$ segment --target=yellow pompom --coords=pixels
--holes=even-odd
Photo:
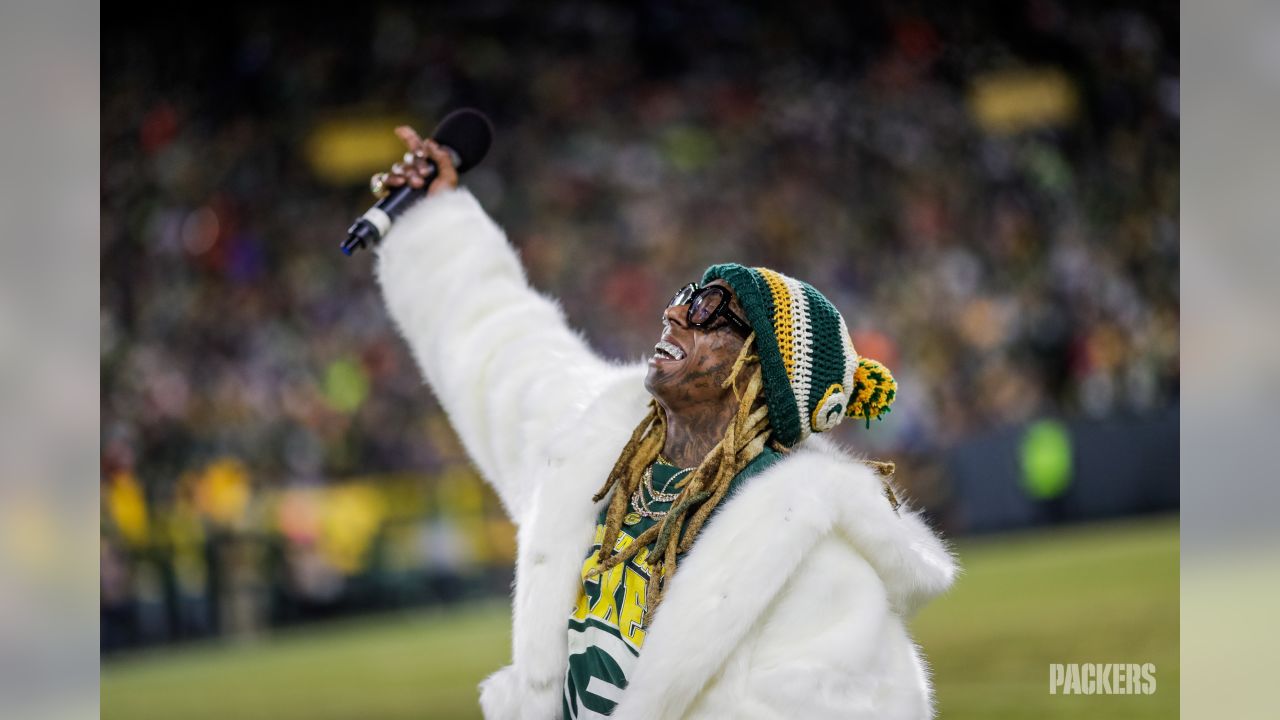
[[[871,419],[879,419],[890,411],[890,406],[896,397],[896,382],[887,368],[877,361],[865,357],[859,359],[859,363],[854,375],[854,387],[846,413],[848,417],[864,418],[869,429]]]

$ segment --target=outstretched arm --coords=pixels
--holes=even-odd
[[[427,196],[398,220],[379,247],[377,274],[390,314],[476,465],[497,490],[512,519],[520,523],[531,489],[528,484],[532,468],[527,464],[550,438],[551,431],[584,408],[611,377],[610,367],[568,326],[558,305],[530,288],[516,254],[503,233],[466,189],[456,189],[457,175],[446,153],[406,128],[398,130],[417,158],[395,167],[387,185],[410,183],[421,188],[425,158],[432,158],[441,169]]]

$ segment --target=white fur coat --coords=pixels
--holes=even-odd
[[[819,438],[811,438],[728,499],[685,557],[654,620],[628,687],[612,717],[633,720],[676,718],[863,718],[915,720],[933,715],[928,668],[903,623],[919,606],[951,585],[958,568],[943,542],[905,506],[894,512],[875,473]],[[601,504],[590,501],[647,407],[643,365],[623,366],[604,362],[567,325],[557,304],[530,289],[517,256],[500,230],[465,189],[429,197],[400,218],[379,249],[378,276],[391,314],[479,470],[494,487],[518,529],[512,664],[482,682],[480,702],[488,720],[548,720],[559,716],[567,658],[567,619],[576,598],[582,558],[590,545]]]

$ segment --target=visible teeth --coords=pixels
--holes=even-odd
[[[667,341],[660,341],[655,346],[655,351],[666,355],[679,361],[685,357],[685,352],[677,346]]]

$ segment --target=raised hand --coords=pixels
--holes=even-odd
[[[429,173],[429,161],[436,165],[437,171],[428,188],[428,195],[455,188],[458,183],[458,174],[450,154],[432,140],[423,140],[414,129],[408,126],[399,126],[395,131],[408,148],[401,162],[395,163],[388,172],[374,175],[371,179],[371,189],[376,197],[385,196],[390,188],[403,186],[407,183],[414,188],[423,188]]]

